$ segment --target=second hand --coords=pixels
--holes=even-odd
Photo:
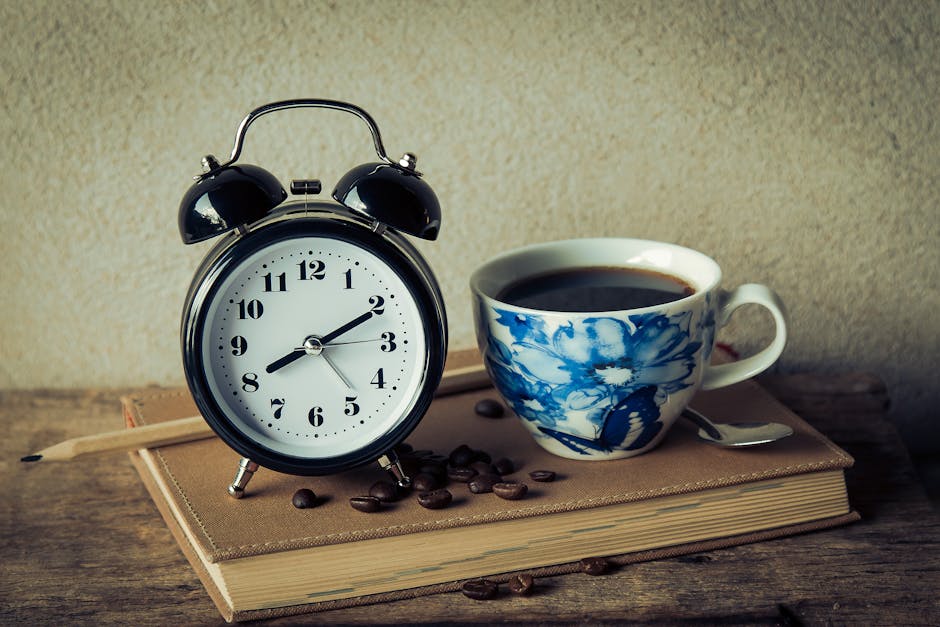
[[[322,336],[309,336],[303,348],[294,349],[289,353],[270,363],[265,369],[268,374],[273,373],[290,364],[307,354],[320,354],[324,347],[340,336],[367,321],[376,315],[380,315],[381,309],[378,314],[371,310],[364,313],[327,334]],[[311,342],[310,347],[306,345]]]
[[[355,392],[355,390],[351,383],[348,380],[342,373],[331,358],[327,355],[326,351],[319,354],[326,362],[336,375],[343,383],[347,388],[351,392]]]

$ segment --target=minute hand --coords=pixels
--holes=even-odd
[[[326,345],[333,340],[370,319],[375,314],[370,310],[320,338],[322,345]]]
[[[375,314],[370,310],[324,336],[318,338],[320,346],[325,346],[331,341],[368,320]],[[306,347],[301,347],[294,350],[273,362],[266,367],[266,372],[273,373],[287,365],[295,361],[308,354]]]

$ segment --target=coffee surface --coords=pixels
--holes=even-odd
[[[680,278],[645,269],[614,267],[589,267],[570,269],[529,276],[507,285],[496,295],[496,299],[508,304],[537,310],[582,313],[634,309],[658,305],[678,300],[694,293],[694,289]]]

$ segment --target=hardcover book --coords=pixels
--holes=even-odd
[[[449,482],[453,503],[436,511],[419,506],[413,493],[372,513],[357,511],[348,504],[351,497],[367,494],[372,483],[389,476],[376,465],[325,477],[295,477],[260,468],[240,501],[226,493],[240,457],[216,438],[133,452],[131,457],[159,511],[226,621],[289,615],[456,590],[467,579],[484,577],[503,582],[515,571],[544,576],[577,571],[580,558],[599,555],[621,564],[708,550],[844,524],[859,518],[849,505],[843,474],[853,459],[752,381],[729,387],[699,394],[692,405],[721,422],[768,420],[792,425],[795,435],[770,445],[742,450],[722,449],[699,440],[693,426],[679,422],[655,451],[630,459],[585,462],[560,458],[541,449],[511,413],[497,419],[478,416],[473,409],[480,399],[498,397],[491,387],[438,397],[407,443],[445,456],[462,444],[511,461],[517,470],[506,478],[525,482],[529,489],[521,500],[505,500],[492,493],[473,494],[464,483]],[[187,389],[147,389],[123,398],[124,418],[130,428],[195,415],[196,409]],[[319,498],[316,507],[297,510],[290,500],[299,488],[311,488]],[[554,471],[553,482],[533,482],[527,473],[537,470]]]

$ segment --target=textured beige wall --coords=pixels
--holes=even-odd
[[[669,240],[700,249],[724,265],[727,286],[754,280],[774,286],[789,305],[793,328],[780,369],[872,370],[889,382],[895,418],[915,450],[940,449],[937,379],[940,295],[940,128],[940,6],[934,2],[484,2],[27,2],[0,0],[0,87],[4,105],[0,118],[0,264],[0,388],[182,384],[177,332],[181,304],[194,268],[209,245],[183,247],[176,232],[176,207],[204,153],[229,154],[236,125],[249,110],[268,101],[303,96],[349,100],[367,109],[379,123],[390,154],[413,150],[446,211],[439,241],[422,247],[441,279],[451,317],[452,344],[473,344],[466,283],[470,268],[496,252],[521,244],[577,236],[618,235]],[[261,164],[282,178],[319,176],[328,190],[343,171],[374,156],[365,126],[351,116],[333,112],[293,111],[266,117],[251,128],[243,160]],[[752,313],[739,319],[724,337],[747,349],[768,320]]]

